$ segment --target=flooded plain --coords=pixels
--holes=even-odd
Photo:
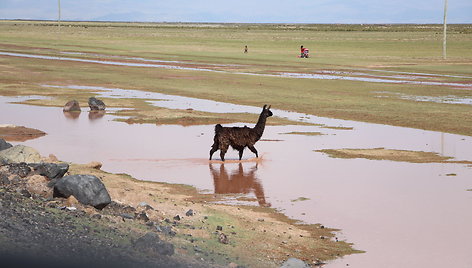
[[[254,155],[247,149],[243,155],[244,162],[230,161],[224,164],[218,161],[208,161],[208,153],[213,140],[214,125],[191,126],[136,124],[130,125],[115,121],[113,116],[105,114],[91,116],[85,109],[77,117],[66,116],[61,108],[41,107],[8,103],[23,99],[0,97],[0,124],[15,124],[46,131],[46,136],[21,143],[35,148],[44,155],[55,154],[59,159],[77,163],[102,162],[104,171],[129,174],[138,179],[193,185],[204,192],[229,195],[227,202],[273,207],[298,220],[309,223],[320,223],[328,227],[339,228],[338,239],[354,243],[354,247],[367,253],[353,255],[330,262],[326,267],[445,267],[472,268],[472,192],[467,190],[472,188],[472,169],[470,165],[447,163],[429,163],[425,164],[361,159],[336,159],[314,150],[350,148],[380,148],[432,152],[462,160],[472,160],[472,137],[406,128],[325,118],[273,109],[274,115],[317,124],[312,126],[267,126],[262,139],[255,145],[262,159],[253,162]],[[84,87],[104,97],[143,96],[159,107],[216,111],[210,105],[217,105],[220,112],[242,112],[259,113],[261,108],[226,104],[215,102],[153,93],[101,88]],[[324,135],[310,136],[285,134],[291,132],[319,132]],[[229,151],[226,158],[233,160],[238,158],[237,152]],[[255,122],[245,122],[238,125],[250,124]]]
[[[466,78],[470,79],[472,77],[435,74],[395,72],[387,71],[379,75],[373,73],[381,71],[377,70],[360,72],[362,70],[355,70],[347,72],[324,70],[305,73],[285,72],[263,73],[233,71],[225,70],[224,67],[235,67],[235,65],[228,65],[201,63],[194,67],[195,63],[189,62],[157,60],[137,57],[115,56],[75,52],[65,52],[70,55],[79,55],[92,56],[96,58],[83,58],[41,55],[7,52],[0,51],[0,55],[6,56],[60,61],[67,61],[89,63],[119,66],[154,68],[211,72],[244,75],[304,79],[335,80],[357,81],[362,82],[381,83],[421,85],[444,86],[468,90],[472,89],[472,84],[468,82],[446,82],[434,81],[440,78]],[[103,57],[118,60],[102,60]]]

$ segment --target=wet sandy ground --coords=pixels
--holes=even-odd
[[[103,162],[103,170],[129,174],[140,179],[193,185],[206,192],[240,194],[249,198],[229,198],[230,202],[269,206],[279,209],[289,216],[310,223],[320,223],[343,230],[337,237],[354,243],[357,249],[366,250],[368,253],[353,255],[330,263],[327,267],[382,267],[470,267],[472,263],[472,211],[472,193],[466,190],[472,188],[472,167],[461,164],[426,164],[358,159],[335,159],[313,150],[345,148],[379,148],[435,152],[461,160],[472,160],[472,137],[411,129],[306,116],[305,120],[314,120],[329,126],[353,127],[353,130],[331,129],[320,126],[283,126],[267,127],[262,140],[255,145],[263,160],[227,163],[209,162],[207,158],[213,136],[213,126],[178,126],[132,125],[111,121],[112,116],[90,117],[88,112],[83,112],[76,118],[65,117],[61,108],[38,107],[4,103],[5,97],[0,105],[0,123],[22,125],[45,131],[49,135],[22,143],[40,150],[42,155],[55,154],[59,159],[80,163],[87,163],[93,160]],[[322,136],[285,135],[291,131],[306,132],[322,132]],[[237,160],[237,152],[228,152],[228,159]],[[247,160],[254,157],[250,151],[246,151],[243,158]]]

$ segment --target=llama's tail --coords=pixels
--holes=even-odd
[[[217,124],[215,127],[215,134],[217,134],[223,130],[223,128],[221,124]]]

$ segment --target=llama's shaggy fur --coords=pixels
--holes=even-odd
[[[220,149],[220,156],[222,161],[224,161],[224,157],[229,147],[230,146],[239,152],[239,160],[241,160],[245,147],[248,147],[258,158],[258,153],[254,145],[261,137],[264,131],[265,126],[267,117],[269,117],[273,115],[270,109],[270,105],[267,109],[265,104],[260,115],[257,123],[254,128],[250,128],[246,126],[242,127],[224,127],[219,124],[215,125],[215,130],[214,143],[210,151],[210,161],[214,152]]]

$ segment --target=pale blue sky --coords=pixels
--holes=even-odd
[[[173,22],[230,22],[253,23],[442,23],[444,6],[444,0],[395,0],[391,1],[367,0],[299,0],[295,1],[281,0],[184,0],[174,1],[140,0],[61,0],[62,20],[95,20],[118,21]],[[30,19],[57,20],[58,0],[0,0],[0,19]],[[449,0],[448,15],[448,23],[472,23],[472,0]]]

